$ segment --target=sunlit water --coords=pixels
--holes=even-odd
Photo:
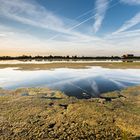
[[[98,96],[102,93],[108,92],[110,91],[119,90],[125,88],[129,86],[138,85],[140,85],[140,69],[113,69],[98,67],[90,67],[92,68],[82,69],[75,69],[63,68],[59,68],[52,70],[42,70],[30,71],[16,70],[16,68],[10,68],[0,69],[0,87],[7,89],[12,89],[24,87],[48,87],[52,89],[60,90],[66,94],[70,96],[75,96],[79,98],[97,97]]]

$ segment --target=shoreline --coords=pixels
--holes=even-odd
[[[30,63],[26,64],[0,64],[0,69],[7,68],[16,68],[17,66],[18,70],[45,70],[59,68],[86,68],[94,66],[99,66],[104,68],[119,69],[140,69],[140,62],[87,62],[89,63],[85,62],[63,62],[59,63],[53,62],[53,63],[37,64],[28,64]]]

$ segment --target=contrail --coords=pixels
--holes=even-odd
[[[88,78],[88,82],[91,86],[93,92],[90,94],[93,96],[98,96],[100,92],[99,91],[97,83],[96,83],[94,79],[94,81],[90,81]]]
[[[74,19],[78,19],[88,14],[93,12],[94,13],[96,9],[97,11],[97,6],[96,8],[90,10],[84,13],[79,16],[78,16]],[[110,3],[112,0],[107,1]],[[104,4],[103,4],[104,6],[106,5]],[[101,5],[101,7],[102,7],[102,6]]]
[[[94,33],[98,32],[98,31],[102,25],[104,19],[106,15],[106,13],[110,4],[108,0],[96,0],[95,6],[97,7],[96,14],[94,15],[96,15],[94,19],[94,21],[95,21],[93,25],[93,29]]]
[[[86,22],[94,18],[95,16],[95,15],[88,18],[80,23],[68,29],[68,30],[72,30],[76,28]],[[108,10],[116,6],[116,4],[117,6],[119,2],[116,3],[112,5],[113,6],[108,7]]]
[[[86,12],[81,15],[76,17],[75,19],[79,19],[84,16],[90,13],[94,12],[95,9],[93,10],[93,9]]]
[[[81,22],[76,25],[75,25],[72,27],[67,29],[68,32],[71,31],[76,28],[90,20],[94,18],[96,15],[95,15],[93,16],[92,16]],[[49,39],[48,40],[48,41],[52,40],[56,38],[63,33],[60,33],[54,36]],[[113,6],[108,7],[108,10],[112,9],[114,7],[120,3],[118,2],[112,5]]]
[[[73,84],[71,81],[67,81],[68,84],[73,86],[74,87],[75,87],[81,90],[85,93],[89,95],[91,94],[86,90],[77,85]],[[52,77],[53,77],[57,80],[58,80],[60,79],[56,76],[52,75]]]

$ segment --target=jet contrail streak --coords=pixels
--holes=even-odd
[[[86,22],[94,18],[95,16],[95,15],[88,18],[80,23],[68,29],[68,30],[72,30],[76,28]],[[119,2],[116,3],[108,8],[108,10],[116,6],[116,4],[117,6]]]
[[[67,82],[69,85],[73,85],[72,86],[77,88],[81,90],[87,94],[90,95],[90,93],[86,90],[77,85],[75,85],[71,82],[69,81]],[[53,77],[58,80],[60,79],[56,76],[52,75],[52,77]]]
[[[96,9],[97,11],[97,8],[90,10],[84,13],[79,16],[78,16],[74,19],[78,19],[90,13],[95,12]],[[107,1],[110,3],[112,0]],[[104,5],[105,5],[105,4],[104,3]],[[101,7],[102,7],[102,6],[101,5]]]
[[[71,31],[76,28],[90,20],[94,18],[96,15],[95,15],[93,16],[92,16],[81,22],[76,25],[75,25],[72,27],[67,29],[68,32]],[[48,42],[50,40],[52,40],[56,38],[63,33],[60,33],[56,35],[49,39],[48,38]],[[113,6],[108,7],[108,10],[113,8],[114,7],[120,3],[118,2],[112,5]]]

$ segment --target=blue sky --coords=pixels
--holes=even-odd
[[[82,55],[93,56],[100,55],[98,56],[107,55],[121,55],[125,53],[133,53],[136,55],[140,55],[140,0],[0,0],[0,55],[20,55],[25,54],[30,55],[50,55],[48,54],[57,55]]]

